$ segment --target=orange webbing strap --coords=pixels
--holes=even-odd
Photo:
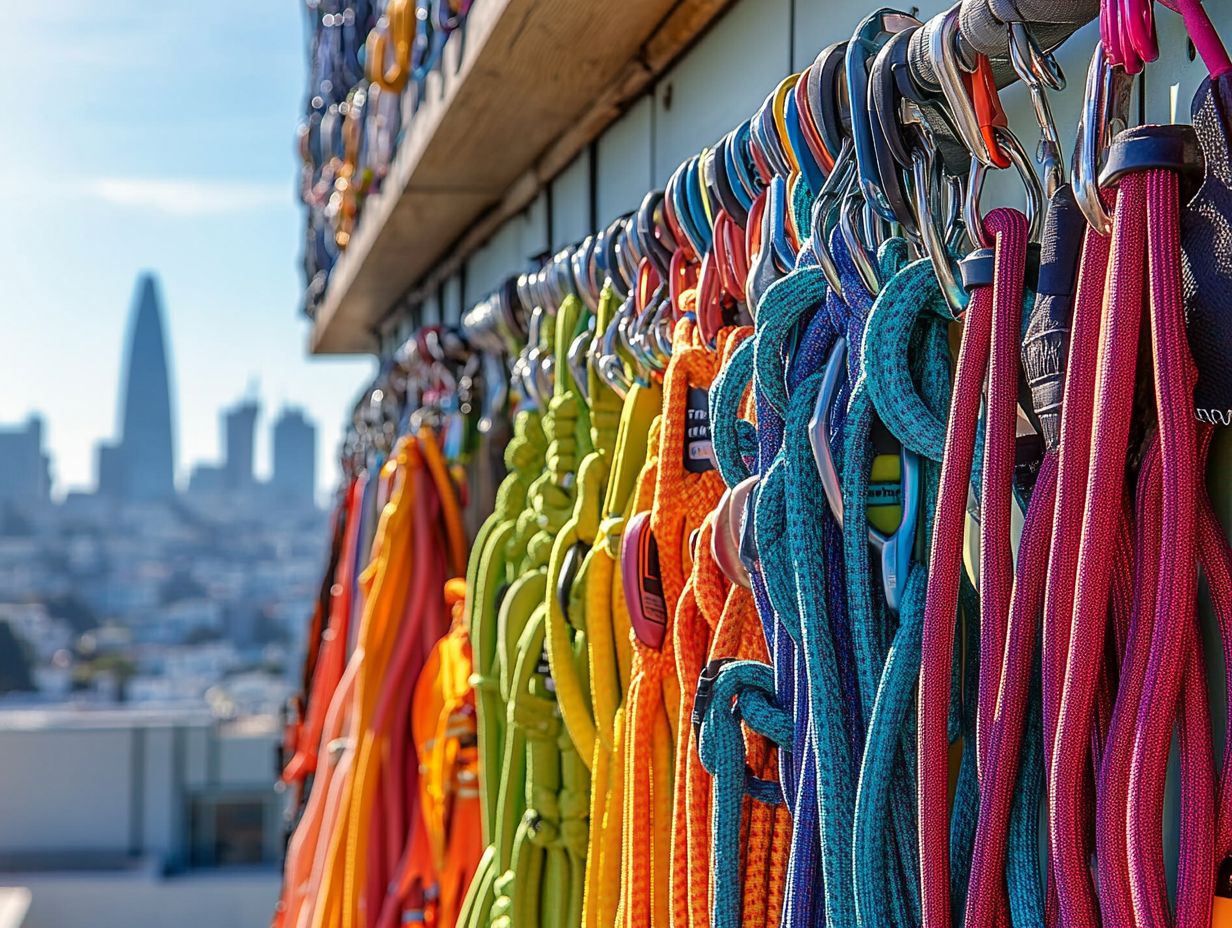
[[[325,718],[312,787],[302,814],[287,848],[283,906],[276,915],[275,924],[293,928],[310,925],[324,860],[324,849],[328,843],[334,816],[327,810],[336,809],[338,790],[334,785],[339,753],[334,746],[341,737],[352,699],[354,673],[352,665],[346,669],[335,691]]]
[[[713,521],[709,516],[699,531],[697,549],[699,555],[677,611],[674,638],[676,666],[681,695],[677,736],[676,773],[673,815],[671,886],[672,924],[678,928],[709,925],[710,786],[697,754],[696,737],[690,720],[697,687],[697,677],[705,663],[714,626],[723,603],[715,610],[707,584],[701,582],[708,561],[713,568],[713,562],[707,555],[713,532]],[[699,802],[689,803],[690,790],[697,794]]]
[[[742,828],[742,916],[744,921],[773,928],[779,923],[787,874],[791,829],[790,814],[785,804],[771,806],[746,796],[743,803]],[[769,657],[763,629],[751,593],[743,588],[733,587],[727,591],[727,597],[715,631],[708,659],[731,658],[769,663]],[[773,781],[778,779],[777,751],[771,742],[746,728],[744,733],[746,764],[760,780]],[[703,848],[710,854],[712,796],[711,777],[703,769],[698,787],[690,791],[687,798],[690,803],[705,803],[705,824],[697,831],[698,839],[696,849],[691,843],[690,854]],[[709,899],[711,857],[707,855],[705,878],[697,868],[690,871],[690,892],[695,896],[704,895]],[[716,567],[701,574],[699,590],[712,584],[726,590],[726,581]],[[689,821],[695,826],[700,820],[696,811],[690,808]]]
[[[338,712],[336,727],[327,718],[323,755],[328,746],[329,775],[321,815],[321,827],[312,856],[311,869],[305,903],[295,928],[310,928],[317,925],[337,925],[340,919],[341,891],[341,875],[335,881],[335,865],[339,843],[345,835],[356,740],[356,685],[363,668],[363,658],[357,646],[363,627],[363,618],[373,594],[376,563],[383,546],[382,535],[383,520],[379,520],[370,540],[361,533],[357,538],[357,565],[363,564],[356,585],[358,600],[351,607],[362,615],[358,630],[348,629],[348,641],[351,651],[334,699]],[[359,494],[358,505],[362,512],[379,497],[385,497],[396,481],[396,469],[390,466],[368,476]]]
[[[423,791],[417,773],[425,762],[415,743],[407,741],[404,733],[415,724],[425,710],[433,719],[440,713],[418,707],[416,694],[406,686],[406,679],[424,679],[422,668],[451,628],[450,619],[461,596],[450,599],[449,585],[466,586],[457,575],[465,557],[465,536],[456,488],[434,432],[422,430],[417,439],[423,467],[418,477],[432,480],[435,492],[425,489],[422,504],[416,506],[413,530],[414,548],[418,555],[395,656],[389,665],[373,727],[385,737],[387,748],[379,773],[384,806],[368,826],[371,835],[366,912],[380,926],[396,926],[414,889],[433,888],[443,876],[427,837],[434,836],[428,812],[418,800]],[[375,843],[381,828],[386,829],[383,859],[373,862],[381,846]],[[470,694],[470,660],[468,644],[466,693]],[[430,902],[433,909],[443,895],[438,893]]]
[[[377,785],[374,768],[385,745],[371,725],[390,653],[396,624],[406,602],[410,575],[410,521],[416,494],[423,489],[414,481],[420,460],[413,438],[402,438],[383,471],[392,478],[392,493],[380,516],[372,561],[364,574],[364,582],[370,586],[352,659],[357,665],[351,734],[345,753],[351,756],[349,787],[340,807],[321,884],[321,897],[314,915],[314,928],[359,928],[360,875],[366,871],[367,845],[360,835],[371,813]]]
[[[713,630],[718,625],[730,587],[710,555],[713,529],[709,515],[699,530],[694,550],[693,573],[677,612],[674,628],[675,667],[680,694],[676,749],[676,780],[674,794],[671,881],[673,926],[709,925],[710,782],[697,754],[696,736],[690,723],[699,675],[708,660]],[[721,368],[742,340],[752,334],[751,326],[723,329],[717,337]],[[700,804],[689,806],[689,790],[696,790]],[[751,407],[751,390],[745,400]],[[752,419],[750,409],[744,412]]]
[[[455,615],[450,631],[436,644],[421,672],[414,691],[412,729],[420,766],[419,795],[424,831],[428,839],[437,890],[432,919],[436,925],[454,926],[463,895],[482,854],[474,704],[474,692],[469,681],[472,667],[470,644],[461,606],[465,598],[465,582],[456,577],[446,584],[445,595]]]
[[[345,504],[345,533],[337,569],[333,579],[328,623],[322,634],[306,705],[306,716],[296,735],[295,750],[282,772],[282,781],[287,784],[302,783],[315,769],[325,717],[346,662],[347,628],[351,611],[351,595],[359,527],[359,510],[363,494],[361,479],[350,484]]]
[[[713,524],[708,518],[698,535],[695,568],[677,613],[678,667],[682,653],[699,665],[686,694],[683,675],[677,773],[673,844],[673,925],[703,928],[711,923],[712,779],[701,764],[696,737],[690,721],[697,679],[707,662],[724,658],[768,662],[768,654],[763,631],[750,591],[731,584],[709,554]],[[743,809],[743,906],[745,913],[758,912],[757,924],[777,925],[782,903],[790,841],[790,816],[784,806],[771,807],[745,797]],[[777,779],[777,759],[773,748],[762,736],[746,732],[746,756],[750,771],[763,780]],[[685,632],[685,617],[695,618],[692,634]],[[695,612],[688,611],[690,597],[695,602]]]
[[[669,925],[671,908],[670,889],[674,751],[680,706],[680,693],[675,670],[673,631],[675,614],[692,567],[689,538],[721,496],[723,483],[715,469],[696,474],[686,469],[685,462],[690,388],[707,390],[719,369],[719,356],[698,344],[694,323],[685,319],[676,324],[672,358],[664,375],[664,404],[660,424],[657,477],[649,527],[657,546],[667,627],[661,650],[633,636],[632,680],[627,701],[624,818],[625,883],[622,889],[622,911],[626,928]]]
[[[346,629],[351,607],[350,593],[354,574],[362,480],[356,479],[348,489],[341,516],[345,521],[340,555],[331,582],[328,625],[321,635],[321,643],[306,701],[307,715],[295,729],[293,750],[280,778],[285,783],[302,789],[310,775],[317,774],[286,849],[282,894],[276,907],[273,922],[275,928],[294,924],[310,871],[320,826],[319,814],[327,788],[320,785],[328,778],[327,749],[322,737],[345,664]]]

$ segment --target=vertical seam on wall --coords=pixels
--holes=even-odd
[[[658,82],[655,81],[646,95],[649,101],[650,114],[649,137],[649,174],[650,182],[649,189],[657,188],[657,176],[656,172],[657,164],[657,92]]]
[[[215,729],[212,727],[205,730],[207,749],[207,784],[213,787],[219,785],[220,751]]]
[[[587,225],[593,233],[598,228],[598,138],[590,142],[588,149],[588,212]]]
[[[145,728],[138,725],[133,728],[130,740],[130,760],[132,771],[130,782],[129,831],[129,857],[139,857],[143,849],[145,778]]]
[[[549,253],[555,253],[557,246],[555,237],[554,214],[554,190],[555,182],[554,180],[545,185],[543,194],[545,203],[546,221],[545,219],[547,249]]]
[[[186,755],[183,726],[176,725],[173,729],[173,782],[171,792],[171,851],[175,856],[174,864],[177,868],[182,865],[187,856],[184,840],[186,830],[185,825],[188,815],[185,805],[187,797]]]
[[[796,4],[799,0],[789,0],[788,23],[788,74],[796,73],[795,48],[796,18]]]

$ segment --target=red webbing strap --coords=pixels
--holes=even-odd
[[[1092,411],[1099,369],[1102,318],[1110,247],[1123,267],[1125,259],[1123,244],[1088,230],[1080,274],[1063,401],[1056,500],[1044,611],[1043,692],[1045,758],[1051,817],[1050,910],[1070,911],[1059,883],[1062,847],[1057,841],[1056,796],[1059,779],[1074,791],[1066,814],[1073,816],[1064,824],[1079,832],[1077,858],[1085,855],[1080,843],[1085,830],[1082,803],[1088,778],[1087,749],[1091,704],[1088,700],[1086,713],[1070,720],[1083,724],[1076,754],[1060,754],[1058,727],[1061,717],[1066,674],[1075,640],[1071,627],[1078,575],[1083,514],[1086,508],[1093,441]],[[1101,488],[1100,499],[1105,505],[1104,512],[1120,512],[1121,505],[1108,505],[1108,500],[1121,500],[1120,485]],[[1095,663],[1095,673],[1103,666],[1102,655],[1085,654],[1086,661]],[[1123,239],[1126,231],[1119,227],[1113,234]],[[1064,763],[1054,763],[1059,755]],[[1102,640],[1103,621],[1099,625]]]
[[[1111,545],[1125,485],[1125,468],[1134,395],[1134,380],[1145,275],[1145,217],[1138,217],[1144,194],[1145,177],[1130,174],[1120,185],[1113,238],[1110,270],[1096,374],[1097,383],[1091,435],[1091,452],[1083,511],[1067,658],[1052,755],[1049,819],[1053,861],[1062,923],[1074,928],[1099,924],[1099,911],[1091,879],[1086,750],[1089,745],[1097,681],[1104,663],[1105,635],[1112,574]]]
[[[989,750],[990,733],[997,708],[1014,579],[1011,515],[1016,457],[1017,404],[1021,323],[1027,255],[1028,224],[1020,213],[1014,222],[1007,222],[996,243],[996,278],[992,289],[993,313],[988,383],[986,389],[984,442],[980,510],[980,657],[976,729],[977,771],[981,788],[990,767],[1000,762]],[[1009,926],[1008,896],[1003,879],[988,884],[980,919],[967,916],[967,926]]]
[[[919,703],[918,767],[920,854],[923,922],[931,928],[948,928],[951,924],[949,845],[950,816],[948,799],[949,757],[947,732],[956,618],[959,592],[966,507],[982,389],[993,343],[994,307],[1016,296],[1020,313],[1027,233],[1027,219],[1015,210],[993,210],[984,221],[997,250],[994,286],[974,291],[967,312],[953,390],[930,557],[929,584],[924,612]],[[1001,562],[993,568],[995,608],[1008,614],[1012,568]],[[994,472],[1003,467],[1003,449],[989,446]],[[1003,384],[998,384],[992,402],[1004,405]],[[990,632],[994,648],[1004,635],[1004,620],[999,631]],[[1003,348],[1006,333],[1001,332],[996,344]],[[1006,373],[1000,365],[995,378]]]
[[[1182,756],[1192,744],[1195,765],[1188,772],[1182,763],[1182,793],[1194,792],[1183,800],[1177,896],[1177,923],[1187,925],[1209,925],[1213,885],[1214,789],[1202,663],[1196,635],[1196,503],[1199,481],[1193,395],[1196,372],[1188,347],[1182,293],[1179,224],[1179,179],[1173,171],[1151,170],[1142,178],[1147,210],[1135,210],[1131,221],[1149,228],[1150,313],[1163,490],[1159,569],[1149,663],[1139,708],[1130,779],[1127,815],[1131,887],[1134,903],[1144,924],[1167,924],[1169,909],[1163,863],[1162,831],[1164,783],[1168,752],[1183,679],[1186,683],[1180,730]]]
[[[1050,451],[1043,459],[1023,525],[995,713],[987,738],[988,762],[981,777],[979,813],[964,923],[970,926],[991,924],[999,895],[1005,891],[1004,877],[1011,807],[1018,778],[1025,720],[1047,576],[1051,526],[1056,498],[1057,454]]]
[[[1136,497],[1134,606],[1121,669],[1120,684],[1106,742],[1100,773],[1097,800],[1096,840],[1098,860],[1099,895],[1102,914],[1109,924],[1136,924],[1128,875],[1129,871],[1125,822],[1136,714],[1149,655],[1148,626],[1154,615],[1154,598],[1159,564],[1158,557],[1147,556],[1151,543],[1160,536],[1162,482],[1159,478],[1160,461],[1157,435],[1148,447],[1140,469]]]
[[[1086,234],[1076,296],[1064,386],[1058,454],[1056,495],[1044,606],[1042,678],[1044,734],[1044,753],[1046,776],[1051,785],[1052,756],[1066,659],[1069,650],[1070,630],[1080,531],[1091,445],[1091,416],[1100,333],[1103,299],[1109,261],[1110,239],[1089,228]],[[1106,200],[1108,207],[1116,202],[1112,193]]]
[[[1086,427],[1091,444],[1076,561],[1064,676],[1057,701],[1055,650],[1045,666],[1046,711],[1056,711],[1048,772],[1053,870],[1062,924],[1071,927],[1099,924],[1101,904],[1107,924],[1171,925],[1163,862],[1163,801],[1168,749],[1175,721],[1180,723],[1182,807],[1177,910],[1179,925],[1208,925],[1214,874],[1214,788],[1202,660],[1195,625],[1197,551],[1195,533],[1199,473],[1193,398],[1195,374],[1186,339],[1181,291],[1178,179],[1171,171],[1153,170],[1125,175],[1118,194],[1093,404],[1070,407],[1067,392],[1062,447]],[[1113,584],[1125,565],[1117,541],[1124,537],[1125,472],[1133,417],[1141,317],[1148,294],[1159,430],[1159,449],[1148,454],[1141,477],[1134,610],[1127,630],[1122,583]],[[1073,550],[1073,503],[1059,497],[1054,535],[1049,622],[1064,628],[1067,572]],[[1100,900],[1096,896],[1091,874],[1090,771],[1085,762],[1089,747],[1101,776],[1097,800]],[[1125,663],[1107,657],[1109,607],[1114,619],[1116,652],[1125,646]],[[1129,771],[1125,777],[1125,750],[1132,738]],[[1109,725],[1105,752],[1102,725]],[[1072,350],[1069,377],[1075,374]],[[1116,706],[1108,706],[1115,687]]]

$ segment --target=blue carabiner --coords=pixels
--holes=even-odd
[[[700,157],[693,157],[689,161],[684,180],[686,210],[682,219],[693,226],[691,231],[696,237],[701,246],[697,253],[701,255],[710,250],[712,239],[712,230],[702,200]]]
[[[800,115],[794,92],[787,96],[785,106],[785,117],[788,139],[792,151],[812,194],[816,195],[825,183],[826,175],[814,156],[804,137],[800,122]]]
[[[873,105],[869,98],[870,69],[873,59],[894,34],[922,24],[915,17],[885,7],[871,14],[860,23],[848,44],[845,63],[854,146],[861,192],[871,207],[886,220],[895,222],[896,216],[881,188],[873,131]]]

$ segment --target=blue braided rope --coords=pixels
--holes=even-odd
[[[834,635],[827,606],[824,542],[822,535],[826,503],[819,476],[812,460],[807,427],[822,376],[819,372],[804,380],[789,399],[786,459],[792,477],[787,483],[787,523],[809,685],[808,689],[816,759],[818,818],[821,825],[821,854],[827,924],[847,928],[857,925],[853,890],[852,855],[855,791],[852,775],[853,751],[844,717]]]
[[[777,788],[767,789],[765,784],[751,782],[747,772],[741,722],[782,746],[790,745],[793,733],[792,715],[776,706],[774,673],[770,667],[755,661],[735,661],[724,667],[714,682],[712,699],[703,721],[698,740],[699,758],[713,778],[713,832],[711,856],[711,872],[715,888],[711,923],[714,928],[739,928],[744,922],[741,903],[740,880],[742,803],[746,793],[763,802],[781,801]]]

